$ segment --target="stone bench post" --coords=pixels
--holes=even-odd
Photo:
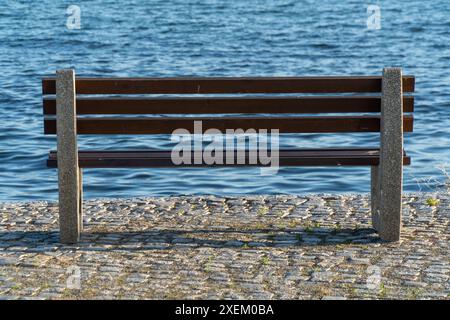
[[[76,243],[79,239],[80,234],[82,227],[82,190],[81,171],[78,166],[77,130],[76,125],[76,104],[75,81],[75,74],[74,70],[60,70],[56,72],[56,86],[57,126],[57,153],[58,173],[59,195],[59,211],[60,241],[63,243]]]
[[[374,227],[378,232],[381,238],[386,241],[396,241],[400,240],[401,224],[402,199],[403,157],[403,116],[402,83],[402,72],[401,68],[384,68],[382,80],[381,115],[380,160],[379,167],[372,167],[372,209],[373,214],[372,219]]]
[[[378,165],[376,166],[371,166],[371,204],[372,224],[374,229],[378,231],[379,229],[379,225],[380,215],[379,211],[380,195],[379,171],[379,167]]]

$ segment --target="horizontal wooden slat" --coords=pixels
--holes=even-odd
[[[235,129],[240,128],[244,130],[251,129],[259,130],[262,129],[279,129],[280,133],[316,133],[349,132],[380,132],[380,116],[357,116],[353,117],[343,116],[333,116],[327,117],[323,116],[321,117],[233,117],[169,118],[79,118],[77,121],[77,130],[79,134],[170,134],[175,130],[181,128],[188,129],[192,134],[194,126],[194,121],[202,121],[202,127],[203,131],[213,128],[221,130],[223,133],[228,129]],[[56,134],[56,119],[44,119],[44,132],[47,134]],[[413,127],[413,117],[409,115],[404,117],[404,132],[411,132]]]
[[[77,114],[83,115],[92,114],[209,114],[232,113],[324,113],[381,112],[381,97],[355,96],[351,97],[345,96],[333,97],[213,97],[204,97],[150,98],[78,98],[76,102]],[[43,102],[45,115],[56,115],[56,99],[47,97]],[[413,112],[414,96],[403,96],[404,112]]]
[[[80,77],[76,79],[76,94],[207,94],[230,93],[332,93],[355,92],[381,92],[381,76],[324,76],[322,77],[210,77],[206,78],[196,77],[174,78],[86,78]],[[55,94],[55,77],[42,79],[43,94]],[[403,92],[414,92],[414,76],[403,76]]]
[[[187,164],[175,165],[171,159],[171,151],[79,151],[79,166],[85,168],[142,167],[165,167],[188,166],[192,167],[211,166],[265,166],[258,161],[256,164],[251,164],[249,160],[249,153],[245,151],[244,164],[238,164],[235,152],[233,164],[226,163],[225,152],[223,155],[223,164],[208,165],[203,162],[200,164],[195,164],[191,156],[191,164]],[[336,148],[334,149],[308,149],[280,150],[279,155],[279,166],[370,166],[379,164],[379,149],[350,148]],[[46,164],[50,167],[57,167],[57,152],[51,151]],[[410,165],[410,158],[404,153],[403,161],[404,165]]]
[[[251,129],[279,129],[281,133],[320,133],[343,132],[378,132],[380,129],[380,116],[363,116],[353,117],[343,116],[327,117],[323,116],[321,117],[225,117],[220,118],[214,117],[188,118],[116,118],[82,118],[77,120],[77,130],[79,134],[170,134],[175,130],[181,128],[186,129],[192,133],[194,129],[194,121],[201,121],[203,131],[214,128],[224,132],[228,129],[235,129],[240,128],[244,130]],[[45,119],[44,122],[45,133],[52,134],[56,133],[56,119]],[[404,132],[412,132],[413,117],[408,115],[404,117]]]

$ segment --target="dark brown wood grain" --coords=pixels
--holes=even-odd
[[[271,113],[275,114],[286,113],[351,113],[380,112],[382,99],[378,96],[329,96],[321,97],[308,97],[200,97],[148,98],[78,98],[76,102],[77,115],[104,114],[212,114],[235,113]],[[52,98],[45,98],[43,102],[45,115],[56,115],[56,100]],[[414,96],[403,96],[404,112],[414,112]]]
[[[220,130],[223,134],[228,129],[253,129],[257,130],[264,129],[278,129],[280,133],[327,133],[350,132],[380,132],[380,116],[326,116],[314,117],[310,117],[207,117],[177,118],[173,117],[155,118],[79,118],[77,121],[77,130],[78,134],[170,134],[175,130],[180,128],[187,129],[190,133],[194,133],[194,121],[201,121],[203,131],[214,128]],[[56,134],[56,119],[44,119],[44,132],[47,134]],[[407,114],[404,118],[404,132],[411,132],[413,128],[413,117]]]
[[[174,78],[92,78],[76,77],[76,94],[209,94],[232,93],[334,93],[357,92],[381,92],[381,76],[324,76],[322,77],[212,77],[204,78],[196,77]],[[56,94],[55,77],[42,79],[43,94]],[[413,92],[415,83],[413,76],[403,76],[403,92]]]
[[[234,156],[234,164],[226,164],[225,155],[224,153],[223,164],[208,165],[203,162],[195,165],[193,160],[190,164],[175,165],[171,158],[171,151],[134,151],[79,151],[79,165],[83,168],[103,168],[126,167],[174,167],[178,166],[185,167],[199,167],[206,166],[210,167],[225,166],[263,166],[265,165],[258,161],[254,164],[250,163],[248,150],[245,154],[244,159],[244,164],[238,164],[236,160],[236,153]],[[279,155],[279,166],[370,166],[379,164],[379,149],[355,148],[338,148],[334,149],[310,149],[280,150]],[[57,153],[53,150],[49,155],[47,162],[48,167],[57,167]],[[410,165],[410,158],[404,153],[403,161],[404,165]]]

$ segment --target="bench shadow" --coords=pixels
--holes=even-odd
[[[84,232],[78,244],[66,245],[59,243],[59,231],[0,231],[0,248],[4,252],[40,252],[64,250],[91,251],[117,251],[168,250],[183,247],[247,248],[287,247],[320,246],[332,246],[346,244],[373,244],[382,242],[375,230],[371,228],[345,229],[329,229],[325,228],[301,229],[279,229],[275,228],[253,229],[227,229],[206,228],[193,230],[173,229],[159,229],[137,232]]]

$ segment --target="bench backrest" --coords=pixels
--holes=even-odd
[[[223,131],[234,128],[249,129],[278,129],[282,133],[379,132],[382,90],[382,76],[350,76],[328,77],[255,77],[239,78],[235,77],[209,78],[76,78],[75,84],[76,104],[76,115],[84,115],[77,119],[77,134],[168,134],[179,128],[184,128],[193,131],[194,120],[202,120],[203,129],[216,128]],[[56,98],[51,96],[56,93],[56,78],[46,78],[42,80],[44,116],[44,130],[46,134],[56,134]],[[402,92],[414,92],[414,76],[402,76]],[[411,113],[414,108],[414,97],[402,94],[404,113]],[[403,118],[403,132],[413,131],[413,115],[405,114]],[[143,117],[132,117],[128,115],[163,115],[178,114],[181,116]],[[146,97],[126,96],[145,93]],[[103,117],[89,117],[89,115],[108,115]],[[187,115],[209,114],[206,116],[182,116]],[[305,93],[314,95],[301,96],[295,95]],[[254,114],[273,114],[270,117]],[[98,95],[122,95],[112,97]],[[240,114],[240,116],[229,116],[229,114]],[[305,116],[305,114],[316,114],[313,116]],[[330,113],[343,115],[326,115]],[[217,114],[228,114],[225,117]],[[288,116],[281,114],[294,114]]]

